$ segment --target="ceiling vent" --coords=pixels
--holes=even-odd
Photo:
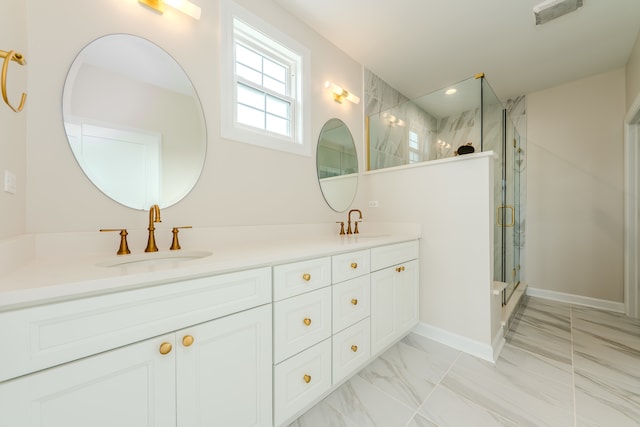
[[[535,16],[536,25],[541,25],[559,17],[574,11],[583,6],[583,0],[547,0],[533,7],[533,11]]]

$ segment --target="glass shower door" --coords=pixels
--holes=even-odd
[[[519,283],[520,258],[518,241],[519,237],[516,226],[519,222],[520,211],[519,206],[519,196],[520,178],[518,170],[519,144],[520,136],[511,121],[506,117],[506,136],[503,167],[503,203],[499,211],[498,221],[502,231],[503,261],[503,281],[506,285],[503,304],[507,303]]]

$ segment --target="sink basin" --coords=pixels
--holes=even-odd
[[[185,261],[204,258],[212,255],[212,252],[206,251],[187,251],[177,250],[179,251],[145,253],[130,255],[123,255],[97,263],[96,265],[102,267],[120,267],[144,265],[148,266],[176,264]]]

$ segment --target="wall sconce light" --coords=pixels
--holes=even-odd
[[[326,81],[324,85],[326,89],[330,89],[336,102],[341,103],[345,99],[355,104],[359,104],[360,98],[352,93],[333,83]]]
[[[404,120],[400,119],[393,115],[385,112],[382,116],[387,122],[389,126],[393,127],[398,126],[404,126],[405,124]]]
[[[160,13],[164,13],[164,8],[166,4],[190,16],[195,19],[199,20],[201,16],[201,8],[195,5],[187,0],[139,0],[139,4],[140,3]]]

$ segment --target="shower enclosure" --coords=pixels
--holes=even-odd
[[[408,99],[389,86],[383,87],[376,81],[377,93],[368,94],[366,117],[367,145],[367,169],[372,170],[406,165],[458,156],[465,152],[491,151],[495,152],[494,183],[494,282],[502,283],[502,302],[505,306],[520,283],[522,239],[523,234],[522,195],[524,168],[524,140],[519,134],[505,106],[497,97],[482,73],[478,75],[419,98]]]

